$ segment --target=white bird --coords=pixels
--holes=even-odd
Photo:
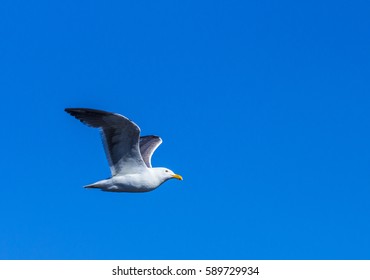
[[[99,181],[95,183],[85,186],[85,188],[97,188],[104,191],[119,192],[147,192],[155,189],[168,180],[174,178],[184,180],[181,176],[166,168],[153,168],[151,165],[151,158],[153,153],[162,142],[161,138],[153,135],[140,137],[140,128],[133,122],[122,115],[99,110],[83,108],[66,108],[65,111],[87,125],[96,128],[100,128],[106,154],[112,175],[109,179]]]

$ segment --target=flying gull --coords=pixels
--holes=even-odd
[[[155,189],[168,180],[174,178],[182,180],[182,177],[167,168],[152,167],[151,162],[151,158],[153,153],[162,142],[161,138],[153,135],[140,137],[140,128],[133,122],[127,118],[119,114],[99,110],[83,108],[66,108],[65,111],[88,126],[100,129],[103,142],[112,175],[109,179],[99,181],[95,183],[85,186],[85,188],[97,188],[104,191],[119,192],[147,192]]]

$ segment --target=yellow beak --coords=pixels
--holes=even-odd
[[[179,180],[183,180],[182,176],[177,174],[175,174],[171,177],[178,179]]]

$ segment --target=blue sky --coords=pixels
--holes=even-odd
[[[5,1],[0,8],[0,108],[2,117],[0,211],[0,259],[370,259],[370,105],[369,4],[365,1],[166,1]],[[98,131],[84,126],[63,111],[64,107],[88,107],[121,113],[136,122],[145,134],[159,134],[164,141],[153,156],[153,165],[167,167],[184,176],[184,181],[171,180],[152,192],[143,194],[109,193],[83,189],[82,186],[110,176]]]

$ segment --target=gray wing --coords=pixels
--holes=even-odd
[[[154,152],[157,148],[162,142],[162,140],[159,136],[149,135],[151,136],[146,136],[140,137],[140,143],[139,141],[141,155],[147,167],[150,168],[152,167],[151,162],[151,158]]]
[[[146,167],[141,155],[139,148],[139,140],[140,128],[133,122],[121,115],[94,109],[80,108],[68,108],[64,110],[88,126],[101,129],[103,142],[105,150],[110,167],[112,175],[134,173]]]

